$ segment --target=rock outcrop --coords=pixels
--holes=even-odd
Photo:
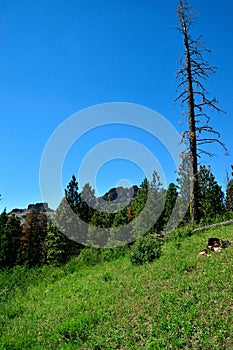
[[[111,210],[116,211],[120,210],[125,207],[130,207],[136,196],[138,190],[138,186],[133,186],[129,188],[125,188],[121,186],[114,188],[111,189],[102,196],[96,199],[96,204],[95,208],[100,210],[104,208],[107,209]]]
[[[49,217],[53,215],[54,211],[48,207],[48,203],[37,203],[35,204],[29,204],[27,209],[20,209],[16,208],[14,209],[10,212],[7,214],[10,216],[14,215],[20,219],[21,224],[23,224],[26,218],[27,214],[28,214],[31,212],[37,213],[35,214],[38,215],[43,212],[44,213]]]
[[[104,207],[102,206],[104,203],[107,207],[107,203],[111,203],[111,208],[116,209],[116,210],[125,207],[129,207],[134,199],[136,195],[138,190],[138,186],[133,186],[129,188],[125,188],[121,186],[111,189],[101,197],[96,199],[96,207],[98,210],[98,202],[102,201],[102,205],[100,204],[99,208]],[[28,213],[32,212],[32,211],[38,215],[43,212],[47,215],[48,219],[52,219],[55,214],[55,211],[49,208],[47,203],[37,203],[33,204],[29,204],[27,209],[20,209],[16,208],[12,210],[12,211],[8,213],[9,216],[14,215],[20,219],[21,224],[23,224],[25,220]]]

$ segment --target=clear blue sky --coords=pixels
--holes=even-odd
[[[183,51],[182,39],[175,29],[177,1],[127,0],[110,1],[50,0],[32,1],[0,0],[0,102],[1,124],[0,191],[2,198],[0,209],[24,208],[30,203],[40,202],[39,171],[42,153],[47,141],[56,128],[71,115],[83,109],[97,104],[109,102],[127,102],[139,104],[156,110],[166,118],[181,132],[186,126],[179,123],[182,119],[179,105],[173,105],[176,94],[175,72],[177,68],[177,63]],[[195,31],[204,35],[205,44],[212,52],[209,62],[220,67],[216,74],[209,79],[207,86],[211,93],[219,100],[221,107],[227,111],[227,115],[214,114],[212,118],[212,126],[218,130],[229,150],[230,156],[226,157],[218,146],[212,149],[217,156],[210,159],[202,158],[203,164],[210,165],[220,184],[225,185],[226,173],[233,162],[232,134],[233,130],[233,48],[232,44],[233,32],[233,4],[231,0],[224,0],[220,2],[190,0],[195,10],[200,13]],[[64,188],[72,174],[77,172],[80,162],[90,148],[112,137],[129,137],[127,129],[111,129],[107,127],[86,137],[86,141],[78,143],[71,149],[64,164],[63,175]],[[97,179],[97,190],[100,194],[124,179],[133,184],[139,184],[143,178],[143,172],[130,162],[120,161],[110,162],[100,169]],[[156,153],[149,136],[140,132],[134,132],[134,139]],[[176,180],[174,168],[164,166],[167,182]]]

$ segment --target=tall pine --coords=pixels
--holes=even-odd
[[[0,216],[0,267],[6,267],[10,268],[20,263],[21,259],[21,243],[20,245],[21,229],[20,220],[14,216],[7,216],[6,211],[4,211]]]
[[[233,179],[229,179],[227,184],[226,193],[226,207],[228,211],[233,212]],[[233,164],[231,167],[232,169],[233,170]],[[231,175],[233,176],[233,172],[232,173]]]
[[[78,183],[75,176],[73,175],[70,182],[65,190],[65,195],[57,209],[55,215],[55,222],[58,230],[70,240],[67,243],[69,247],[69,254],[70,256],[79,254],[80,250],[84,246],[86,239],[86,224],[81,221],[80,218],[81,208],[82,204],[81,197],[79,190]]]
[[[33,206],[29,211],[22,226],[21,247],[22,261],[30,267],[41,265],[45,263],[45,257],[46,259],[45,250],[45,242],[47,230],[47,220],[46,211],[42,210],[38,213]]]
[[[224,212],[224,194],[220,186],[217,182],[215,178],[209,167],[201,166],[199,170],[198,176],[199,180],[199,201],[200,205],[199,209],[200,213],[200,218],[205,221],[208,221],[222,215]]]
[[[161,230],[161,224],[159,220],[163,210],[165,201],[165,197],[166,193],[163,188],[158,175],[155,171],[152,175],[152,179],[153,180],[149,181],[145,178],[138,191],[133,204],[132,209],[132,213],[134,217],[133,224],[133,231],[136,238],[142,236],[146,234],[159,234]]]

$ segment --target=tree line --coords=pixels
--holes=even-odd
[[[190,169],[187,160],[183,159],[178,172],[177,186],[172,182],[165,190],[160,182],[158,176],[155,172],[150,181],[145,178],[142,182],[135,197],[129,205],[116,212],[110,210],[115,201],[110,198],[108,202],[109,210],[103,211],[94,208],[93,204],[98,200],[93,189],[87,183],[80,192],[76,176],[72,177],[67,187],[63,198],[55,213],[59,228],[47,217],[45,209],[37,213],[33,207],[27,214],[25,220],[21,225],[19,218],[14,215],[8,215],[5,209],[0,215],[0,268],[11,268],[19,264],[24,264],[30,267],[52,264],[59,265],[65,263],[73,256],[78,256],[85,247],[84,241],[90,246],[96,247],[100,246],[109,247],[124,245],[131,247],[138,237],[151,235],[158,239],[162,237],[166,229],[172,229],[172,223],[176,227],[181,212],[179,226],[183,226],[193,221],[190,206],[183,208],[184,203],[183,199],[189,197],[189,173]],[[226,194],[221,189],[209,167],[200,166],[198,173],[198,188],[200,221],[204,224],[208,224],[220,220],[231,218],[233,214],[233,172],[227,183]],[[68,215],[64,203],[68,203],[74,214],[81,218],[81,222],[89,224],[87,225],[79,224]],[[171,219],[171,214],[176,203],[174,224]],[[150,195],[150,199],[148,203],[148,195]]]

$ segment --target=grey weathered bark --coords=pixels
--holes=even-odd
[[[226,221],[214,224],[203,226],[205,227],[200,227],[195,229],[191,231],[192,234],[198,232],[207,231],[205,230],[211,229],[217,227],[232,225],[233,224],[233,220],[229,220],[227,221]]]
[[[204,110],[205,107],[209,107],[219,112],[223,111],[216,106],[217,101],[215,98],[210,101],[207,97],[208,92],[203,85],[202,81],[207,79],[211,73],[215,73],[216,67],[211,66],[203,57],[203,52],[208,51],[204,46],[204,43],[199,39],[193,39],[190,34],[190,29],[193,24],[193,14],[191,11],[191,6],[184,0],[179,0],[179,4],[177,10],[179,24],[178,29],[182,36],[185,50],[181,62],[181,67],[177,73],[177,77],[180,81],[178,86],[182,91],[176,100],[181,100],[181,104],[187,104],[187,109],[188,130],[183,133],[183,140],[188,140],[188,145],[190,161],[190,213],[191,219],[195,222],[199,221],[198,176],[198,157],[201,152],[209,155],[213,155],[207,151],[198,148],[198,144],[205,144],[217,142],[226,149],[225,145],[219,140],[220,134],[209,125],[209,117]],[[199,137],[205,132],[213,134],[209,137],[205,136]]]

